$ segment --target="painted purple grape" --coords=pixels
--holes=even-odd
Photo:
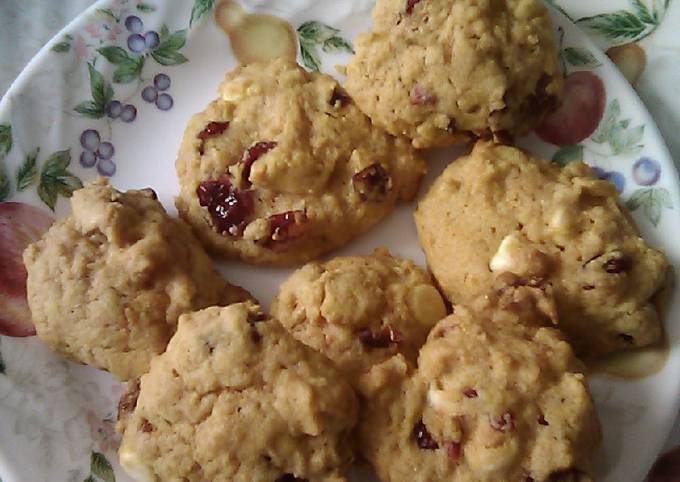
[[[169,88],[171,84],[171,80],[169,76],[163,73],[159,73],[153,78],[154,85],[158,91],[164,91]]]
[[[90,151],[83,151],[80,156],[80,165],[86,168],[90,168],[94,166],[97,160],[97,153]]]
[[[99,161],[97,165],[97,169],[100,174],[104,176],[110,177],[114,175],[116,171],[116,165],[112,160],[108,159],[104,159]]]
[[[125,23],[126,28],[132,33],[141,33],[144,27],[143,21],[137,16],[131,15],[126,18]]]
[[[150,103],[155,102],[158,96],[158,93],[155,87],[151,86],[147,86],[142,90],[141,95],[142,99],[145,101]]]
[[[648,157],[641,157],[633,166],[632,173],[634,181],[637,183],[644,186],[649,186],[654,184],[659,180],[661,172],[661,168],[658,162]]]
[[[606,179],[613,183],[616,187],[619,193],[623,192],[625,188],[625,177],[619,172],[613,171],[607,173]]]
[[[620,172],[614,171],[608,171],[596,166],[591,167],[598,178],[605,180],[607,180],[613,183],[618,191],[622,193],[625,188],[625,178]]]
[[[145,41],[144,37],[140,34],[133,34],[128,37],[127,44],[128,48],[133,52],[137,53],[142,52],[145,48]]]
[[[123,107],[121,102],[117,100],[111,100],[106,106],[106,112],[107,116],[113,119],[118,118],[120,115]]]
[[[170,110],[173,106],[173,98],[169,94],[163,93],[158,96],[156,100],[156,105],[158,109],[165,111]]]
[[[112,158],[115,152],[114,145],[109,142],[102,142],[99,147],[98,152],[98,157],[101,159],[107,160]]]
[[[123,108],[120,117],[121,121],[128,123],[133,122],[136,118],[137,114],[137,110],[135,106],[131,104],[126,104]]]
[[[160,38],[158,33],[154,31],[149,31],[144,34],[145,45],[147,49],[154,49],[158,47],[160,43]]]
[[[597,177],[601,179],[605,179],[606,177],[607,172],[603,169],[597,166],[591,166],[592,169],[594,173]]]
[[[92,152],[96,151],[100,144],[100,136],[97,130],[92,129],[88,129],[83,131],[80,137],[80,143],[83,148],[87,150]]]

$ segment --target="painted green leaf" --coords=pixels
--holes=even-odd
[[[11,125],[7,123],[2,123],[4,124],[0,124],[0,159],[5,157],[8,154],[12,147],[12,130]]]
[[[120,64],[130,60],[130,57],[126,51],[122,48],[118,46],[106,46],[98,49],[97,51],[110,62],[114,64]]]
[[[56,176],[60,174],[69,165],[71,160],[70,149],[58,151],[49,156],[46,160],[42,168],[42,175]]]
[[[602,65],[588,49],[579,47],[566,47],[564,50],[564,56],[567,62],[573,66],[580,67],[596,67]]]
[[[656,227],[661,219],[663,209],[672,209],[673,206],[670,194],[666,188],[657,188],[649,187],[639,189],[634,192],[626,203],[626,207],[632,211],[642,208],[644,216]]]
[[[151,55],[159,64],[168,66],[171,65],[175,65],[187,62],[188,60],[184,55],[177,51],[186,44],[186,29],[177,31],[172,34],[167,36],[154,51],[151,52]]]
[[[611,132],[618,121],[621,113],[620,105],[618,99],[615,99],[608,105],[605,113],[598,127],[591,137],[591,140],[597,143],[605,143],[609,142]]]
[[[634,211],[646,203],[648,198],[650,195],[652,188],[642,188],[634,191],[630,198],[626,201],[625,205],[630,211]]]
[[[103,454],[96,452],[92,452],[91,459],[91,472],[99,478],[106,482],[115,482],[115,477],[112,466]]]
[[[195,0],[191,13],[189,25],[190,27],[212,8],[216,0]]]
[[[338,50],[353,54],[354,52],[352,45],[344,39],[338,36],[333,36],[325,41],[322,47],[325,52],[328,52],[334,50]]]
[[[109,8],[100,8],[95,11],[105,17],[107,17],[112,20],[116,22],[120,21],[119,20],[119,19],[113,11]]]
[[[48,207],[53,211],[59,195],[66,197],[70,197],[73,191],[82,187],[82,181],[66,169],[71,161],[70,149],[61,151],[57,151],[47,158],[41,170],[38,192],[39,196]]]
[[[90,85],[93,102],[103,110],[107,103],[113,99],[114,92],[111,86],[104,78],[101,73],[96,70],[93,64],[88,63],[88,67],[90,79]]]
[[[145,2],[139,3],[136,7],[138,11],[145,13],[153,12],[157,9],[156,8],[155,6]]]
[[[167,26],[168,25],[163,24],[159,32],[160,38],[161,40],[166,38],[169,34],[169,30]]]
[[[57,191],[51,187],[51,185],[44,184],[40,183],[37,190],[40,199],[53,211],[57,201]]]
[[[58,53],[65,53],[70,51],[71,45],[70,41],[60,41],[52,47],[51,51]]]
[[[74,110],[78,113],[85,116],[90,118],[97,119],[103,117],[105,113],[104,106],[100,106],[96,104],[92,101],[84,101],[75,106]]]
[[[113,73],[113,82],[123,84],[131,82],[140,77],[144,66],[145,58],[143,57],[133,57],[121,63]]]
[[[85,478],[83,482],[98,482],[96,478],[91,475],[87,475],[89,476]]]
[[[561,6],[557,4],[556,0],[546,0],[547,3],[560,12],[566,17],[573,22],[574,22],[574,20]]]
[[[661,206],[667,209],[673,209],[673,206],[670,193],[667,189],[660,187],[655,189],[655,194],[658,199]]]
[[[4,161],[0,158],[0,203],[6,200],[10,197],[11,191],[11,186],[6,167]]]
[[[649,25],[644,22],[636,15],[628,11],[620,10],[615,12],[599,14],[594,16],[581,18],[577,20],[578,24],[586,27],[600,34],[609,39],[617,41],[631,41],[641,38],[649,30]]]
[[[302,24],[297,30],[300,37],[313,42],[314,43],[320,43],[324,42],[332,37],[337,36],[335,35],[341,31],[328,25],[317,21],[309,21]]]
[[[300,41],[300,49],[302,61],[304,66],[308,69],[312,71],[316,71],[320,70],[320,59],[316,50],[315,43],[305,40],[301,36]]]
[[[559,148],[552,157],[552,161],[557,163],[563,166],[570,162],[579,160],[583,160],[584,148],[582,145],[567,145]]]
[[[642,22],[653,25],[657,24],[657,22],[654,18],[652,12],[650,12],[646,5],[640,0],[632,0],[631,2],[635,13]]]
[[[37,157],[39,152],[39,148],[31,153],[27,154],[24,160],[17,170],[16,175],[16,185],[18,191],[22,191],[32,185],[36,180],[38,172],[37,167]]]

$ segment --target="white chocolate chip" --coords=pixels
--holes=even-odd
[[[136,451],[124,444],[119,448],[119,462],[121,466],[131,478],[138,482],[154,482],[155,478],[150,468],[144,462]]]
[[[497,251],[489,263],[489,267],[492,272],[500,273],[507,272],[522,276],[539,276],[545,274],[547,267],[547,259],[546,255],[536,248],[525,238],[519,233],[514,232],[508,235],[503,239]]]

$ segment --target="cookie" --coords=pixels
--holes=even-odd
[[[508,296],[523,299],[519,308],[514,303],[502,303],[494,296],[478,299],[470,306],[457,305],[453,314],[436,324],[420,353],[417,371],[411,375],[396,358],[374,368],[363,388],[367,401],[358,427],[361,453],[372,463],[383,482],[491,481],[524,482],[590,481],[591,459],[601,440],[600,426],[580,363],[558,330],[535,325],[545,314],[537,306],[536,297],[515,293]]]
[[[351,381],[374,366],[400,352],[414,364],[417,354],[432,326],[447,314],[442,297],[432,283],[430,276],[413,262],[392,256],[385,248],[379,248],[370,256],[337,257],[327,262],[311,262],[299,269],[281,286],[280,291],[272,306],[272,313],[296,339],[327,356]]]
[[[280,59],[266,63],[254,63],[240,67],[229,74],[219,88],[220,97],[191,119],[186,130],[176,165],[181,187],[176,203],[181,216],[189,222],[208,248],[224,255],[241,258],[252,263],[287,265],[305,262],[348,242],[392,211],[397,202],[412,200],[426,166],[405,140],[394,138],[371,124],[332,77],[317,73],[309,73],[293,62]]]
[[[373,29],[358,36],[354,44],[356,53],[347,66],[347,89],[359,106],[375,123],[394,135],[405,135],[418,148],[456,144],[475,136],[501,138],[529,133],[558,104],[563,87],[554,32],[547,9],[540,0],[478,1],[474,0],[378,0],[373,11]]]
[[[228,304],[250,298],[246,291],[225,282],[215,270],[210,259],[184,222],[169,217],[151,189],[121,193],[112,188],[103,177],[74,193],[71,202],[72,216],[58,220],[40,240],[28,246],[24,252],[24,261],[28,274],[27,285],[28,301],[38,336],[53,349],[79,362],[105,369],[124,380],[138,376],[147,371],[150,359],[164,350],[175,329],[179,314],[217,304]]]
[[[622,349],[646,346],[659,342],[662,336],[662,324],[655,300],[666,287],[669,265],[663,253],[650,247],[641,237],[629,213],[619,201],[617,190],[612,183],[598,179],[587,165],[581,162],[573,162],[564,167],[532,156],[516,148],[479,142],[470,154],[453,162],[435,182],[420,202],[415,215],[420,240],[433,273],[451,303],[465,303],[491,287],[497,277],[507,272],[518,276],[518,283],[550,286],[554,293],[561,328],[582,356],[596,356]]]
[[[327,359],[293,339],[276,320],[266,317],[254,303],[239,303],[225,308],[213,307],[181,316],[177,332],[170,342],[167,351],[152,361],[150,371],[141,378],[141,384],[121,399],[118,428],[122,435],[119,457],[121,465],[138,481],[168,480],[230,482],[344,482],[343,474],[353,459],[351,435],[357,416],[357,401],[353,391]]]

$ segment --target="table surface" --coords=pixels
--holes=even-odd
[[[678,166],[680,165],[680,60],[680,0],[642,0],[642,4],[661,9],[666,6],[665,16],[655,25],[647,25],[642,32],[635,36],[611,29],[607,35],[592,29],[586,31],[601,48],[606,51],[629,78],[639,73],[639,77],[634,82],[635,88],[656,121]],[[71,20],[92,4],[93,0],[0,0],[0,98],[5,93],[13,81],[26,64],[45,43]],[[565,13],[576,19],[595,15],[610,14],[623,10],[635,13],[633,0],[599,0],[595,2],[586,2],[582,0],[545,0],[564,9]],[[677,420],[664,450],[671,451],[655,469],[649,482],[668,482],[680,480],[680,425]]]

